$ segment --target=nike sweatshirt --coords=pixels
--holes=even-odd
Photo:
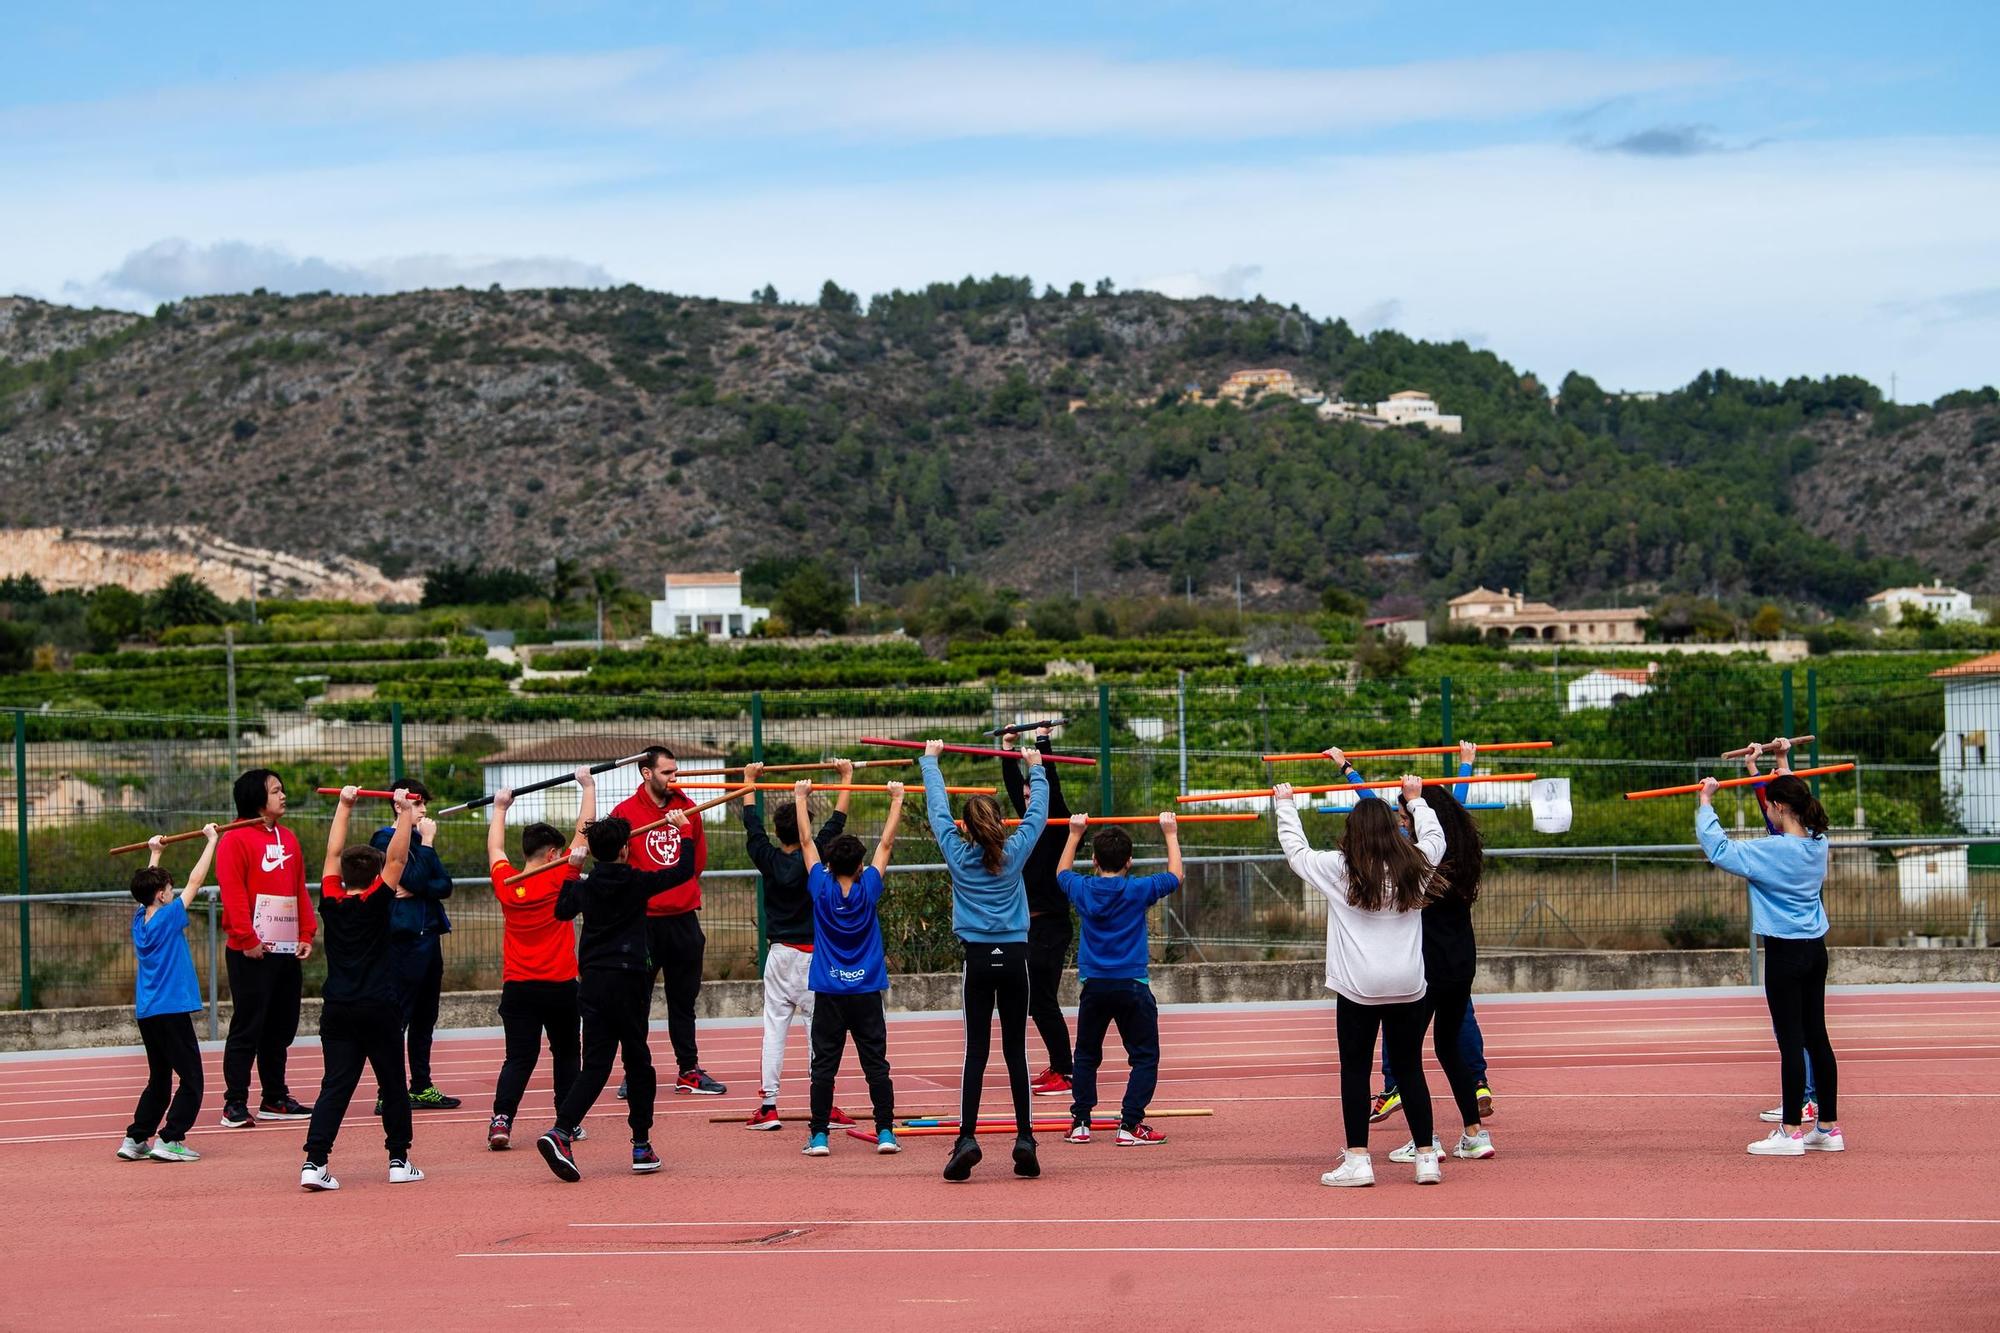
[[[220,836],[214,862],[227,947],[242,952],[259,946],[253,927],[255,902],[258,895],[294,895],[298,900],[299,942],[311,942],[317,922],[307,887],[299,841],[291,829],[283,825],[259,825],[226,830]]]

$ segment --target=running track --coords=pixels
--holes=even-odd
[[[1214,1118],[1157,1121],[1171,1142],[1143,1150],[1042,1138],[1043,1179],[1013,1179],[1002,1135],[968,1186],[938,1180],[948,1139],[912,1138],[899,1158],[837,1135],[832,1159],[802,1159],[803,1124],[761,1135],[705,1119],[753,1103],[759,1034],[755,1025],[704,1024],[703,1057],[730,1097],[667,1099],[653,1139],[668,1167],[648,1178],[624,1170],[622,1104],[601,1102],[580,1152],[584,1183],[557,1183],[527,1143],[547,1115],[546,1074],[531,1089],[515,1151],[490,1154],[482,1142],[498,1034],[462,1033],[438,1042],[437,1077],[466,1108],[418,1115],[415,1156],[428,1181],[389,1187],[364,1082],[332,1163],[345,1188],[313,1197],[296,1188],[302,1124],[219,1129],[219,1053],[210,1052],[197,1165],[125,1164],[113,1156],[144,1069],[133,1051],[0,1057],[0,1230],[8,1262],[0,1326],[532,1328],[594,1320],[719,1328],[1189,1328],[1256,1323],[1282,1326],[1839,1328],[1990,1327],[2000,1290],[2000,1177],[1975,1145],[2000,1102],[2000,987],[1849,989],[1830,998],[1851,1149],[1844,1155],[1762,1160],[1743,1153],[1776,1095],[1777,1067],[1760,998],[1738,991],[1481,999],[1497,1101],[1491,1162],[1446,1162],[1442,1187],[1420,1190],[1385,1154],[1405,1137],[1400,1116],[1376,1128],[1377,1187],[1337,1192],[1316,1183],[1338,1154],[1330,1007],[1179,1007],[1164,1014],[1161,1107],[1214,1107]],[[950,1016],[892,1017],[890,1050],[902,1110],[944,1109],[954,1102],[962,1037]],[[318,1049],[302,1042],[293,1052],[293,1092],[309,1102],[318,1081]],[[804,1029],[794,1028],[785,1109],[803,1110]],[[867,1103],[851,1054],[839,1098],[852,1111]],[[987,1106],[1005,1101],[996,1044]],[[1122,1064],[1104,1082],[1114,1109]]]

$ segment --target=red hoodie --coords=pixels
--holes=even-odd
[[[260,944],[252,925],[256,897],[261,894],[297,896],[300,943],[311,942],[317,922],[307,887],[301,848],[295,833],[282,824],[275,826],[257,825],[222,832],[214,861],[227,948],[245,952]]]
[[[628,863],[636,870],[661,870],[676,867],[684,857],[693,857],[695,877],[648,900],[647,916],[671,916],[701,909],[700,874],[706,867],[706,847],[702,816],[693,816],[684,832],[669,823],[633,839],[628,847]],[[690,809],[695,803],[684,791],[672,790],[665,805],[658,804],[644,785],[612,811],[613,816],[626,819],[634,828],[660,819],[669,809]]]

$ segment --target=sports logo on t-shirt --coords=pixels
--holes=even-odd
[[[289,854],[282,842],[273,842],[265,846],[262,862],[262,872],[271,873],[281,869],[288,863]]]
[[[682,837],[680,829],[670,823],[657,829],[652,830],[645,835],[645,848],[649,855],[663,867],[670,867],[676,863],[681,849]]]

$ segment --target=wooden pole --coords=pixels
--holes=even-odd
[[[722,805],[743,795],[749,788],[741,787],[682,811],[676,811],[657,819],[631,829],[631,837],[648,832],[670,823],[672,814],[679,814],[686,818],[696,817],[709,809]],[[568,855],[562,855],[549,862],[537,867],[519,872],[503,881],[504,885],[510,886],[568,864]]]
[[[1767,753],[1771,753],[1781,740],[1788,739],[1792,748],[1801,747],[1817,739],[1813,734],[1785,738],[1778,738],[1764,744],[1762,748]],[[1727,759],[1736,759],[1745,757],[1751,753],[1751,747],[1743,747],[1724,752],[1720,758]]]
[[[203,829],[195,830],[167,835],[161,839],[163,844],[175,844],[203,837]],[[261,816],[233,821],[218,825],[218,833],[262,823]],[[149,841],[112,847],[107,854],[115,856],[146,849],[149,845]]]

